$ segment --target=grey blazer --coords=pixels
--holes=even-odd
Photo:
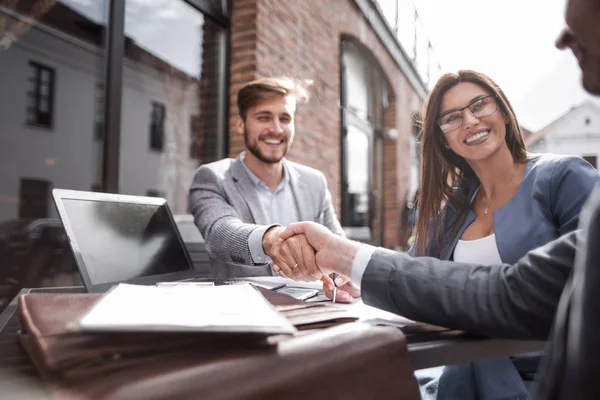
[[[561,294],[574,264],[576,246],[581,231],[577,230],[528,253],[514,264],[480,266],[473,264],[444,261],[430,257],[413,257],[407,254],[379,248],[375,251],[364,273],[361,283],[362,298],[366,304],[405,316],[410,319],[499,338],[545,339],[548,335]]]
[[[199,229],[205,241],[207,251],[213,263],[213,278],[222,279],[246,276],[264,276],[271,275],[270,264],[254,264],[248,246],[248,238],[251,232],[260,225],[267,225],[267,218],[261,205],[253,183],[245,170],[241,158],[235,159],[226,159],[200,166],[197,170],[189,191],[189,204],[196,225]],[[337,234],[343,235],[343,230],[337,218],[324,174],[318,170],[285,160],[286,169],[290,174],[290,183],[301,221],[312,221],[322,224]]]

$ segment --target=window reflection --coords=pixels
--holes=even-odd
[[[126,4],[125,30],[126,38],[123,87],[121,148],[119,181],[121,193],[140,195],[154,189],[164,194],[175,214],[186,213],[188,209],[187,194],[195,170],[199,164],[215,160],[218,154],[216,137],[218,133],[215,89],[218,82],[216,63],[219,57],[218,44],[222,37],[222,29],[204,18],[202,13],[190,5],[180,0],[128,0]]]
[[[103,77],[106,2],[102,0],[91,1],[73,0],[49,1],[20,0],[0,3],[0,118],[0,260],[0,311],[21,287],[68,285],[81,284],[68,243],[51,199],[51,188],[56,187],[84,190],[89,190],[100,181],[102,140],[96,140],[96,124],[103,122],[97,115],[98,105],[104,101],[104,91],[96,90]]]
[[[114,82],[105,82],[107,22],[109,4],[124,4],[105,0],[0,0],[0,189],[0,311],[20,288],[80,284],[71,253],[51,198],[52,188],[100,191],[103,168],[110,170],[116,166],[103,165],[104,154],[105,114],[114,115],[105,92]],[[124,53],[115,56],[123,61],[122,120],[117,134],[121,137],[119,173],[120,192],[166,197],[174,213],[187,213],[187,191],[195,168],[201,163],[211,162],[223,156],[224,148],[226,92],[223,81],[225,70],[226,0],[130,0],[126,2],[125,32],[115,32],[125,38]],[[212,19],[205,19],[203,12],[213,12]]]

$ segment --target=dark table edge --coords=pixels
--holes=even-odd
[[[439,366],[457,364],[479,360],[503,357],[520,354],[542,351],[546,345],[546,341],[532,340],[500,339],[481,338],[475,339],[471,337],[467,338],[456,337],[451,339],[442,339],[408,344],[409,357],[415,370]]]

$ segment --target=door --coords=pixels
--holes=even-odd
[[[19,200],[19,219],[33,219],[48,218],[49,202],[51,185],[49,181],[38,179],[22,178],[20,183]]]

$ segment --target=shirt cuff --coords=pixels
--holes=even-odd
[[[356,288],[360,289],[361,285],[362,278],[369,262],[376,248],[377,247],[369,245],[363,244],[358,250],[352,263],[350,278],[352,283]]]
[[[264,235],[269,228],[280,225],[274,224],[275,225],[261,226],[254,229],[250,234],[248,238],[248,247],[254,264],[265,264],[271,262],[271,258],[265,254],[262,244],[262,240]]]

